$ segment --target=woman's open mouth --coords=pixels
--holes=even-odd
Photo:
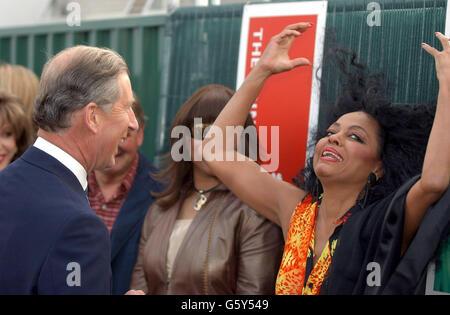
[[[342,162],[343,160],[343,159],[339,152],[336,150],[330,147],[328,147],[324,149],[320,158],[321,160],[333,162]]]

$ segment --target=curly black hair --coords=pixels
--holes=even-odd
[[[380,126],[380,156],[384,169],[384,175],[370,189],[369,193],[366,197],[366,205],[387,196],[401,186],[405,181],[414,176],[421,173],[427,144],[434,118],[435,108],[435,101],[423,105],[392,104],[389,99],[387,85],[383,73],[370,74],[365,65],[357,62],[355,53],[341,48],[334,47],[331,53],[332,59],[328,54],[326,60],[337,65],[345,81],[335,104],[326,106],[327,110],[322,125],[316,133],[315,139],[310,145],[315,146],[319,140],[326,135],[326,129],[341,116],[347,113],[361,111],[366,113],[376,119]],[[299,172],[295,181],[299,187],[308,192],[316,198],[324,191],[313,169],[313,157],[307,160],[306,167]],[[322,93],[326,87],[322,86]]]

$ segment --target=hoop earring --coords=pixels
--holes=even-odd
[[[368,177],[368,180],[364,188],[360,193],[358,196],[358,198],[357,203],[363,208],[365,208],[368,200],[369,198],[370,189],[374,186],[377,180],[377,179],[376,175],[372,172],[371,172]]]
[[[377,181],[377,178],[375,173],[371,172],[368,177],[368,183],[371,187],[374,186]]]

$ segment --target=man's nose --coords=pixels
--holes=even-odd
[[[139,128],[139,124],[137,120],[134,112],[132,108],[130,108],[129,111],[129,122],[128,127],[129,129],[137,131]]]

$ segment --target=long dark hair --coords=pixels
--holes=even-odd
[[[421,172],[429,135],[433,123],[435,110],[435,102],[420,105],[392,104],[389,99],[386,80],[383,73],[370,74],[365,65],[356,61],[356,56],[354,52],[335,47],[327,54],[326,63],[330,62],[338,66],[344,82],[339,96],[334,104],[324,106],[329,109],[324,117],[324,122],[316,132],[315,140],[310,145],[315,147],[318,141],[326,135],[326,129],[341,116],[347,113],[361,111],[367,113],[377,121],[380,127],[380,148],[379,157],[383,164],[384,174],[371,188],[368,197],[367,204],[383,198],[395,190],[408,179]],[[297,179],[298,186],[302,188],[316,198],[322,193],[323,189],[313,169],[313,158],[311,157],[307,162],[305,167],[299,173]],[[322,84],[322,95],[325,88]]]
[[[196,91],[181,107],[174,118],[171,126],[170,133],[177,126],[185,126],[192,130],[194,125],[194,118],[201,118],[203,124],[213,124],[216,119],[224,107],[234,94],[234,91],[224,85],[212,84],[203,87]],[[174,161],[169,151],[163,158],[164,167],[161,172],[153,175],[152,177],[159,181],[167,183],[166,189],[160,193],[151,193],[155,197],[159,199],[155,202],[163,209],[168,209],[180,199],[184,188],[192,188],[193,166],[192,162],[183,160],[178,162]],[[243,128],[250,126],[254,126],[254,122],[249,114]],[[248,156],[249,152],[248,145],[249,141],[245,138],[246,146],[245,154]],[[171,148],[178,139],[171,139]]]

